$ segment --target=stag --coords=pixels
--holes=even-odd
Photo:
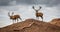
[[[34,6],[32,8],[36,11],[36,15],[35,13],[37,19],[39,19],[40,16],[42,20],[43,22],[43,13],[42,12],[38,12],[42,7],[39,6],[39,9],[35,9]]]
[[[14,13],[13,11],[11,16],[9,11],[8,14],[8,15],[10,18],[11,19],[16,21],[16,19],[18,23],[18,19],[22,20],[20,16],[21,15],[13,15]],[[14,24],[14,21],[13,22]]]

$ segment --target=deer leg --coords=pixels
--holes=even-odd
[[[18,24],[18,20],[17,18],[17,22]]]
[[[38,19],[38,17],[35,18]]]
[[[39,17],[36,18],[39,19]]]
[[[39,17],[35,17],[38,19],[39,19]]]
[[[43,16],[41,16],[42,20],[43,22]]]
[[[14,21],[13,19],[13,23],[14,25]]]
[[[20,17],[19,19],[22,21],[22,19]]]
[[[16,24],[16,20],[15,18],[15,22]]]

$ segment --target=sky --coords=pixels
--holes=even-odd
[[[44,19],[42,19],[46,22],[48,22],[53,19],[56,18],[60,18],[60,0],[0,0],[0,28],[13,24],[13,23],[12,19],[11,21],[8,15],[8,12],[10,12],[10,16],[13,11],[14,13],[15,14],[19,14],[22,19],[25,20],[31,18],[36,19],[35,14],[35,12],[33,8],[32,10],[32,6],[35,6],[35,8],[39,8],[40,5],[42,8],[40,11],[45,15],[43,15]],[[21,22],[20,19],[19,22]]]

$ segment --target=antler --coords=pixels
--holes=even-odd
[[[35,6],[31,7],[36,11],[39,11],[42,7],[40,5],[38,10],[33,7]]]
[[[34,7],[34,6],[31,7],[35,10],[36,10]]]
[[[40,5],[38,11],[42,8]]]
[[[10,16],[10,12],[8,12],[8,16]]]
[[[12,12],[12,16],[14,13],[15,12]]]
[[[31,7],[34,9],[34,6]]]
[[[41,8],[43,7],[39,6],[41,10]]]

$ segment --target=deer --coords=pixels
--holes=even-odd
[[[42,7],[39,6],[39,9],[35,9],[35,7],[33,6],[31,7],[35,10],[36,14],[35,14],[37,19],[39,19],[40,16],[43,22],[43,13],[42,12],[38,12]]]
[[[9,17],[11,17],[9,18],[13,20],[13,24],[15,19],[16,22],[16,19],[18,23],[18,19],[22,20],[20,16],[21,15],[13,15],[14,13],[13,11],[11,16],[9,11],[8,14]]]

